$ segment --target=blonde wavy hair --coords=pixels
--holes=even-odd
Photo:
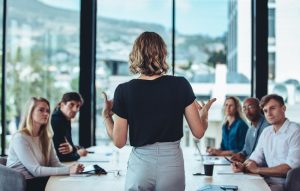
[[[50,110],[50,105],[48,100],[44,98],[38,97],[32,97],[27,103],[24,114],[21,121],[19,128],[19,131],[28,135],[29,136],[33,136],[33,121],[32,114],[38,103],[43,102],[47,104],[49,108],[49,112]],[[45,163],[48,164],[49,162],[52,135],[53,135],[49,121],[50,121],[50,112],[49,114],[49,118],[47,124],[40,126],[39,137],[42,149],[42,153]]]
[[[131,52],[129,56],[130,67],[130,71],[134,74],[140,73],[148,76],[165,74],[168,70],[168,65],[166,62],[167,53],[167,49],[166,45],[164,41],[157,33],[153,32],[144,32],[136,39]]]
[[[245,121],[246,121],[245,117],[242,111],[242,108],[241,103],[239,98],[235,96],[229,96],[228,98],[227,96],[224,102],[223,109],[223,113],[225,113],[225,105],[226,101],[230,99],[233,100],[233,101],[235,105],[236,110],[235,114],[235,118],[240,118],[244,120]],[[225,121],[224,123],[228,122],[227,121],[226,116],[225,117]]]

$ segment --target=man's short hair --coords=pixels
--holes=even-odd
[[[262,108],[272,99],[273,99],[278,102],[281,106],[285,104],[282,96],[280,96],[276,94],[268,94],[270,95],[266,95],[261,99],[260,103],[260,107]]]
[[[243,103],[244,103],[249,100],[252,100],[257,107],[259,107],[260,102],[258,98],[253,97],[249,97],[245,99]]]

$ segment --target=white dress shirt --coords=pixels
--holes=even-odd
[[[280,129],[276,133],[272,125],[266,128],[262,133],[260,137],[256,148],[249,158],[250,159],[255,161],[259,165],[267,164],[268,167],[272,167],[277,166],[281,164],[286,164],[293,168],[300,166],[300,127],[297,123],[291,122],[287,119],[286,120]],[[272,183],[278,183],[282,184],[284,182],[285,178],[277,178],[273,177],[266,181]]]

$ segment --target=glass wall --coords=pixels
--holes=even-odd
[[[79,28],[80,22],[79,1],[67,0],[63,1],[37,0],[18,1],[13,0],[8,1],[7,34],[7,39],[6,43],[7,49],[7,86],[6,90],[7,98],[7,107],[6,111],[8,130],[7,140],[9,141],[11,136],[18,128],[24,104],[32,96],[38,96],[47,98],[50,102],[52,111],[59,100],[64,92],[71,91],[78,91],[79,67]],[[73,134],[76,144],[78,141],[78,126],[77,119],[75,119]]]
[[[243,1],[244,2],[217,0],[188,0],[184,1],[176,0],[175,19],[176,33],[175,40],[175,75],[187,78],[191,83],[198,100],[206,100],[212,97],[217,97],[218,101],[213,108],[210,120],[209,131],[201,146],[219,146],[221,139],[221,124],[223,119],[222,106],[225,97],[231,95],[237,96],[242,100],[250,95],[251,67],[251,0]],[[146,30],[155,31],[162,35],[167,43],[169,50],[169,64],[172,57],[171,52],[171,29],[172,1],[159,1],[155,0],[138,2],[131,0],[125,2],[102,0],[98,0],[97,37],[97,68],[96,75],[98,116],[97,114],[97,143],[110,143],[100,116],[102,103],[100,92],[105,90],[112,99],[115,88],[119,83],[127,81],[135,76],[129,75],[128,64],[128,55],[132,47],[133,42],[138,35]],[[183,141],[183,145],[188,146],[193,145],[193,139],[186,125],[186,132]]]
[[[300,113],[300,74],[299,76],[300,68],[300,44],[297,40],[300,34],[300,23],[298,22],[300,15],[300,1],[294,0],[281,0],[271,1],[269,0],[268,6],[269,16],[269,39],[268,43],[269,61],[269,93],[276,93],[284,97],[287,106],[287,110],[286,114],[289,119],[299,123],[300,121],[299,117]]]
[[[207,146],[219,148],[222,137],[221,132],[221,128],[224,118],[222,111],[222,107],[226,96],[237,96],[242,100],[246,97],[250,96],[251,78],[251,0],[242,1],[222,0],[187,0],[185,1],[176,1],[176,63],[176,75],[183,75],[190,81],[198,100],[206,101],[211,98],[216,97],[217,101],[212,108],[209,117],[209,127],[204,138],[200,140],[201,150],[204,151]],[[187,125],[185,125],[185,133],[184,144],[187,146],[194,145],[194,140]]]
[[[101,95],[102,90],[108,93],[109,98],[112,98],[115,89],[118,84],[125,82],[133,78],[137,77],[130,74],[128,64],[128,57],[135,39],[136,39],[138,35],[145,31],[154,31],[161,35],[166,42],[168,47],[169,57],[168,61],[171,67],[170,59],[171,45],[172,5],[172,0],[146,0],[142,1],[136,0],[98,0],[97,17],[97,53],[96,57],[97,61],[96,66],[96,72],[97,110],[97,116],[96,135],[97,145],[102,144],[108,144],[111,142],[107,135],[106,130],[102,122],[101,113],[103,102]]]

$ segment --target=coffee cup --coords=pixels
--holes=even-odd
[[[213,163],[205,163],[204,166],[204,172],[206,176],[212,176],[213,175],[213,171],[214,165]]]

